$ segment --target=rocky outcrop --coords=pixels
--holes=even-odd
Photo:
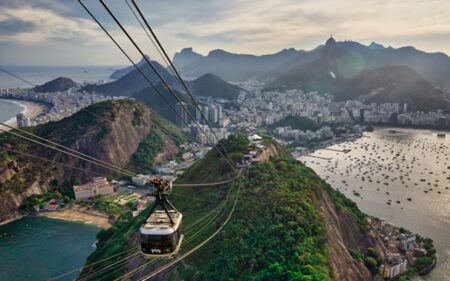
[[[37,181],[27,188],[25,192],[17,194],[11,191],[7,191],[2,193],[0,199],[0,223],[17,218],[21,215],[19,209],[25,199],[32,195],[36,194],[40,194],[47,191],[47,188],[39,183],[39,181]]]
[[[333,280],[350,281],[383,280],[380,276],[373,277],[369,271],[363,263],[353,258],[348,249],[359,250],[365,252],[369,247],[374,249],[383,256],[383,246],[375,234],[368,230],[361,230],[354,215],[342,210],[338,212],[329,195],[325,192],[321,192],[320,204],[320,209],[325,219],[325,223],[327,235],[327,246],[329,254],[328,258]]]
[[[175,128],[167,129],[169,122],[161,122],[162,118],[155,112],[143,103],[129,100],[103,102],[92,106],[58,122],[53,122],[34,128],[36,134],[102,161],[121,168],[126,168],[133,171],[132,156],[146,137],[151,134],[157,134],[163,141],[162,147],[153,161],[157,164],[163,163],[180,153],[178,148],[168,131],[179,130]],[[0,222],[19,215],[19,209],[24,199],[32,195],[47,191],[50,182],[54,181],[58,183],[69,182],[74,179],[83,182],[98,174],[106,176],[117,176],[121,173],[113,170],[40,146],[21,141],[14,138],[6,138],[2,140],[2,145],[60,163],[64,163],[66,166],[48,163],[24,156],[11,154],[4,159],[0,166]],[[81,168],[92,173],[88,173],[71,167]]]

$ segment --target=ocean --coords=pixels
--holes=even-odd
[[[397,226],[401,226],[413,232],[433,239],[437,252],[438,258],[436,268],[428,275],[418,280],[443,281],[450,281],[450,133],[446,132],[445,136],[438,136],[436,131],[407,129],[384,128],[378,129],[371,133],[367,133],[361,138],[355,141],[338,144],[316,151],[312,155],[331,159],[327,160],[308,157],[300,157],[299,159],[314,170],[334,188],[339,190],[356,203],[361,210],[370,215],[384,219]],[[345,149],[351,149],[349,153],[339,152]],[[335,149],[339,151],[332,151],[327,149]]]
[[[59,77],[66,77],[78,82],[95,82],[101,80],[108,80],[113,71],[125,67],[123,66],[2,66],[2,67],[32,83],[39,85]],[[0,71],[0,88],[30,87],[31,86],[18,79]]]
[[[52,277],[65,273],[83,266],[88,255],[94,251],[93,243],[100,228],[91,225],[54,219],[39,217],[32,217],[30,218],[25,218],[0,226],[0,281],[46,280]],[[79,272],[75,272],[57,280],[74,280]]]
[[[23,112],[27,109],[26,108],[18,102],[15,101],[5,100],[0,99],[0,122],[5,122],[11,119],[11,118],[15,118],[16,114]]]

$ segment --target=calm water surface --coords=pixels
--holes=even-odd
[[[8,100],[4,100],[0,99],[0,122],[4,122],[7,121],[13,117],[17,116],[16,115],[24,110],[25,109],[16,102],[12,102]]]
[[[446,137],[438,137],[435,131],[404,129],[378,129],[371,133],[365,133],[365,136],[355,141],[335,145],[328,148],[339,150],[348,149],[352,151],[345,153],[324,149],[316,151],[313,155],[332,159],[325,160],[302,156],[300,160],[304,162],[335,188],[339,190],[358,204],[359,208],[368,214],[385,219],[395,225],[405,227],[413,232],[433,239],[438,252],[438,263],[435,269],[423,280],[450,280],[450,133],[446,133]],[[357,197],[354,192],[360,193]]]
[[[78,82],[95,82],[101,80],[108,80],[112,72],[123,67],[124,66],[4,66],[5,69],[35,84],[42,84],[59,77],[66,77]],[[31,86],[5,73],[0,71],[0,88],[30,87]]]
[[[93,243],[95,242],[95,238],[100,229],[94,226],[80,223],[69,222],[60,220],[37,217],[38,218],[26,218],[9,223],[0,227],[0,281],[47,280],[50,278],[83,266],[86,259],[89,254],[94,251]],[[57,280],[73,280],[77,277],[76,274],[67,276]]]

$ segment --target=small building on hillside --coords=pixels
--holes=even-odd
[[[89,183],[81,185],[77,185],[73,186],[74,193],[76,199],[86,199],[99,195],[110,195],[114,193],[114,190],[112,185],[108,182],[106,178],[100,177],[95,177],[91,183]]]

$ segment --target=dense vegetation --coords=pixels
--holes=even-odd
[[[149,214],[151,207],[149,207],[137,217],[133,218],[131,212],[127,212],[121,215],[119,219],[111,228],[102,230],[97,235],[97,240],[96,249],[87,259],[85,268],[79,277],[87,276],[89,274],[95,274],[95,280],[105,277],[103,280],[112,280],[116,277],[121,276],[126,269],[120,264],[114,268],[114,271],[109,270],[102,273],[104,274],[98,274],[100,269],[119,260],[123,259],[122,255],[117,256],[104,262],[97,263],[91,266],[88,265],[117,254],[126,250],[132,250],[128,254],[136,253],[137,248],[133,251],[132,247],[130,247],[130,243],[137,247],[136,239],[136,234],[140,226],[142,225]]]
[[[154,116],[153,120],[152,129],[149,135],[148,134],[141,143],[136,151],[132,156],[132,162],[134,167],[139,171],[145,173],[151,173],[154,162],[155,157],[161,152],[164,146],[165,138],[169,138],[178,146],[186,142],[186,137],[184,133],[177,127],[169,121],[163,118],[158,116]]]
[[[155,156],[160,152],[163,146],[163,142],[161,137],[155,133],[151,133],[142,141],[137,150],[132,157],[134,164],[138,169],[144,172],[150,172],[152,167]]]
[[[181,277],[186,280],[328,280],[328,268],[325,249],[325,242],[326,236],[323,223],[323,219],[317,208],[317,190],[320,190],[322,183],[310,169],[291,158],[283,157],[268,162],[262,163],[250,168],[248,175],[243,178],[242,189],[237,208],[233,218],[218,237],[188,260],[188,265],[180,271]]]
[[[239,162],[243,154],[246,153],[249,142],[244,135],[235,136],[233,135],[226,141],[222,141],[223,146],[231,159],[227,161],[220,154],[219,150],[223,152],[223,147],[217,146],[206,155],[204,159],[193,164],[183,175],[178,181],[179,183],[202,182],[212,182],[225,179],[231,177],[233,172],[230,166],[227,162],[235,164]]]

